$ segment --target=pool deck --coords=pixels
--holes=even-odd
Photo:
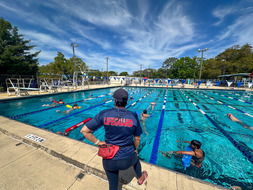
[[[71,190],[88,189],[109,189],[107,178],[103,169],[101,157],[97,156],[98,147],[86,144],[82,142],[41,129],[7,118],[0,116],[0,190],[33,189],[67,189]],[[209,183],[178,172],[153,165],[146,162],[141,162],[143,170],[147,171],[149,175],[147,181],[141,186],[137,185],[137,180],[134,175],[133,168],[120,172],[120,189],[135,190],[133,189],[161,190],[207,190],[226,189],[226,188]],[[46,140],[40,143],[26,137],[30,133]],[[0,94],[0,99],[15,98],[16,96],[9,97],[5,94]],[[89,87],[91,89],[109,87],[107,86],[98,85]],[[192,85],[188,88],[194,88]],[[31,94],[39,94],[35,92]]]

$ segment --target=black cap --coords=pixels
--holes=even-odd
[[[117,89],[114,93],[113,98],[114,98],[119,102],[127,102],[128,98],[128,92],[125,90],[121,88],[119,89]]]

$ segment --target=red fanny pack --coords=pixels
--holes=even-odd
[[[104,144],[100,146],[99,147],[98,156],[100,156],[104,158],[105,159],[112,159],[118,151],[119,150],[119,146],[110,144]]]

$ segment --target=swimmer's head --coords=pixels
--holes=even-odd
[[[229,117],[233,114],[230,113],[228,113],[227,116]]]
[[[143,110],[143,113],[146,114],[147,114],[147,110]]]
[[[192,140],[191,143],[191,145],[193,145],[197,147],[198,150],[201,146],[201,142],[197,140]]]
[[[74,106],[77,106],[77,103],[75,103]]]
[[[61,101],[62,101],[62,99],[58,100]]]

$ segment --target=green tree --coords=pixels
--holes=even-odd
[[[35,75],[38,69],[38,58],[36,58],[40,52],[40,51],[31,54],[31,50],[35,47],[34,45],[30,45],[28,44],[32,41],[28,40],[25,40],[23,35],[18,34],[18,28],[16,27],[12,27],[11,23],[10,23],[2,18],[0,20],[0,69],[1,73],[6,74],[18,74]]]
[[[118,75],[121,76],[128,76],[129,75],[128,72],[122,72]]]
[[[54,62],[50,62],[49,64],[44,66],[44,65],[39,67],[39,72],[42,73],[62,74],[69,75],[73,75],[74,71],[74,58],[66,59],[63,53],[61,52],[57,52],[57,56],[54,58]],[[85,72],[87,69],[87,67],[85,63],[79,58],[75,58],[76,68],[77,71],[79,71]],[[53,76],[47,76],[50,78]],[[81,72],[77,72],[79,73]]]

